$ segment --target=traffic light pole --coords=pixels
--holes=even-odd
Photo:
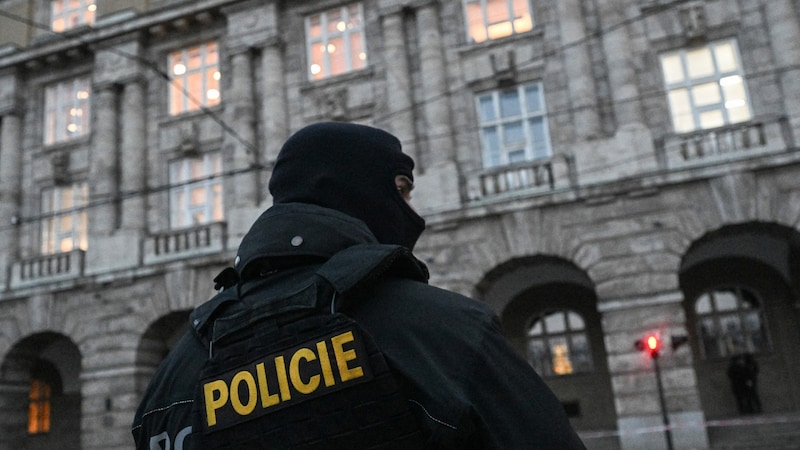
[[[665,433],[665,436],[668,450],[673,450],[672,438],[669,419],[667,411],[663,387],[661,379],[660,367],[658,361],[658,353],[655,352],[651,355],[653,363],[656,377],[660,406]]]

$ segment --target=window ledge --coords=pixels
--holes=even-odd
[[[165,262],[194,257],[202,255],[221,252],[226,250],[227,230],[227,222],[217,222],[188,228],[167,231],[149,236],[145,239],[143,261],[145,265]]]

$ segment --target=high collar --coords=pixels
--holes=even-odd
[[[238,250],[235,268],[242,276],[255,261],[276,260],[298,260],[311,258],[328,259],[341,250],[359,244],[378,243],[364,222],[334,210],[314,205],[301,203],[288,203],[273,205],[257,219],[243,239]]]

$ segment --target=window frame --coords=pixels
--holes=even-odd
[[[97,6],[95,0],[75,0],[79,5],[74,8],[69,7],[70,0],[52,0],[49,2],[50,20],[50,27],[53,32],[60,33],[85,25],[92,26],[95,21]],[[77,19],[70,24],[71,18]],[[58,21],[63,21],[63,23],[56,25]]]
[[[463,0],[462,3],[465,21],[466,35],[468,42],[475,43],[479,43],[501,39],[529,32],[535,28],[535,21],[534,12],[530,0]],[[499,22],[496,20],[492,21],[489,16],[489,2],[494,1],[504,1],[506,5],[506,13]],[[491,28],[506,24],[510,25],[510,32],[506,34],[502,33],[494,37],[491,36]],[[515,2],[525,3],[527,11],[527,16],[516,17],[515,12]],[[480,9],[480,17],[473,17],[470,11],[475,11],[470,5],[477,5]],[[481,33],[479,36],[473,35],[473,27],[480,26]],[[521,20],[527,19],[527,26],[516,24]],[[520,30],[516,30],[519,26]]]
[[[509,88],[503,88],[485,92],[477,95],[475,101],[481,147],[483,168],[487,169],[551,158],[553,154],[552,144],[550,136],[543,82],[538,81],[519,85]],[[501,96],[512,91],[516,93],[520,114],[503,117]],[[522,125],[523,140],[514,141],[514,143],[525,143],[520,150],[520,145],[506,145],[506,137],[508,126],[519,121]],[[534,87],[538,92],[538,111],[527,111],[529,91]],[[491,97],[493,118],[484,119],[483,115],[482,100]],[[494,157],[491,141],[487,134],[487,129],[497,129],[497,158]],[[531,123],[539,120],[542,136],[538,140],[534,138]],[[512,161],[511,153],[523,151],[522,159]],[[541,142],[542,146],[537,146],[537,142]]]
[[[596,368],[586,318],[576,310],[569,308],[561,308],[557,309],[548,309],[532,316],[525,327],[525,356],[527,361],[537,372],[540,376],[558,378],[566,376],[592,373],[596,372]],[[560,374],[556,367],[553,354],[554,342],[562,339],[566,345],[566,354],[560,356],[566,357],[566,362],[569,366],[569,371]],[[532,351],[532,341],[540,341],[544,343],[546,362],[540,365]],[[561,314],[563,318],[564,330],[548,331],[547,319]],[[583,351],[583,362],[580,366],[581,359],[574,356],[582,354],[572,350],[576,347],[574,341],[575,337],[580,337],[586,345]],[[577,317],[581,327],[575,327],[570,318]],[[535,334],[535,328],[541,324],[541,331]]]
[[[709,288],[702,291],[692,302],[692,311],[694,315],[698,349],[703,360],[723,360],[739,354],[748,353],[756,355],[771,353],[772,347],[763,301],[756,291],[745,286],[737,285],[727,285]],[[720,311],[715,300],[715,295],[724,292],[733,292],[736,299],[736,309],[725,309]],[[716,343],[717,350],[715,355],[710,355],[707,346],[706,334],[703,330],[704,319],[710,319],[715,327],[713,339]],[[729,336],[723,332],[722,319],[736,317],[739,328],[737,336]],[[723,345],[722,340],[726,338],[738,338],[744,342],[744,347],[738,349]],[[746,316],[754,314],[758,319],[758,329],[751,329]],[[760,332],[763,346],[758,349],[752,341],[755,332]],[[708,302],[711,312],[700,312],[698,306],[705,298]],[[749,308],[742,305],[747,301],[745,297],[753,298]]]
[[[42,139],[45,146],[51,146],[76,140],[91,134],[91,103],[92,97],[90,76],[86,75],[59,81],[44,86],[43,109],[44,113],[43,124],[43,135]],[[73,125],[76,130],[70,130]]]
[[[169,192],[169,223],[170,229],[180,229],[206,225],[224,220],[224,188],[222,178],[222,153],[218,151],[202,153],[197,156],[184,157],[171,161],[168,165],[168,175],[171,188]],[[197,189],[203,189],[204,201],[195,205],[191,204],[192,192]],[[202,162],[203,172],[197,176],[192,176],[192,163]],[[196,218],[198,213],[204,216],[203,220],[197,222]]]
[[[659,54],[659,65],[673,129],[677,133],[689,133],[717,128],[748,121],[753,119],[752,102],[750,97],[737,40],[733,37],[710,42],[700,46],[679,49]],[[690,72],[689,59],[693,53],[704,50],[709,54],[711,63],[711,73],[694,76]],[[722,52],[725,46],[730,46],[730,58],[735,67],[726,69],[721,67]],[[717,88],[707,92],[716,96],[718,100],[700,104],[700,94],[703,87],[709,89],[713,86]],[[719,112],[721,116],[721,123],[708,125],[704,125],[703,114]],[[688,105],[688,112],[679,112],[675,98],[680,94]],[[736,118],[731,111],[738,107],[745,107],[744,118]],[[681,78],[673,81],[670,74],[679,73]],[[679,62],[680,67],[668,66],[668,62]],[[691,125],[684,123],[691,115]],[[734,94],[741,94],[742,98],[733,97]],[[734,92],[740,83],[740,92]],[[738,105],[737,101],[743,101],[743,105]]]
[[[308,14],[304,19],[305,37],[307,64],[307,74],[309,82],[320,81],[366,69],[369,65],[363,1],[349,3],[312,14]],[[343,58],[344,66],[340,71],[333,70],[330,54],[334,52],[325,51],[319,65],[314,57],[315,45],[321,44],[321,48],[328,49],[332,45],[331,41],[338,39],[342,40],[344,56]],[[329,14],[340,13],[341,22],[346,24],[344,30],[338,29],[333,33],[329,28]],[[320,35],[313,35],[312,19],[319,17]],[[357,21],[350,29],[347,25],[351,20],[351,11],[353,7],[357,8]],[[359,55],[353,55],[357,51],[353,47],[353,36],[359,36],[360,50]],[[354,56],[358,56],[358,60],[363,61],[357,65],[353,64]],[[319,67],[319,72],[315,72],[314,66]]]
[[[41,254],[50,255],[80,250],[86,251],[88,247],[88,182],[82,181],[66,185],[49,187],[42,190],[41,197],[41,210],[44,217],[41,222]],[[70,198],[68,205],[64,206],[64,195],[68,189]],[[65,249],[63,243],[70,241],[69,249]],[[68,226],[61,226],[66,222]]]
[[[169,116],[178,116],[217,106],[221,103],[223,98],[220,81],[222,77],[220,62],[221,57],[220,53],[221,49],[217,40],[211,40],[196,45],[188,46],[169,52],[166,58],[167,69],[170,78],[167,95],[167,112]],[[195,68],[190,62],[194,51],[199,51],[199,64]],[[194,77],[199,77],[199,85],[196,89],[192,85]],[[213,60],[209,60],[209,55],[215,55]]]

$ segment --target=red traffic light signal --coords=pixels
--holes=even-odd
[[[653,359],[657,357],[661,348],[661,342],[657,335],[653,334],[649,334],[643,339],[637,340],[634,344],[635,348],[641,351],[647,351]]]

